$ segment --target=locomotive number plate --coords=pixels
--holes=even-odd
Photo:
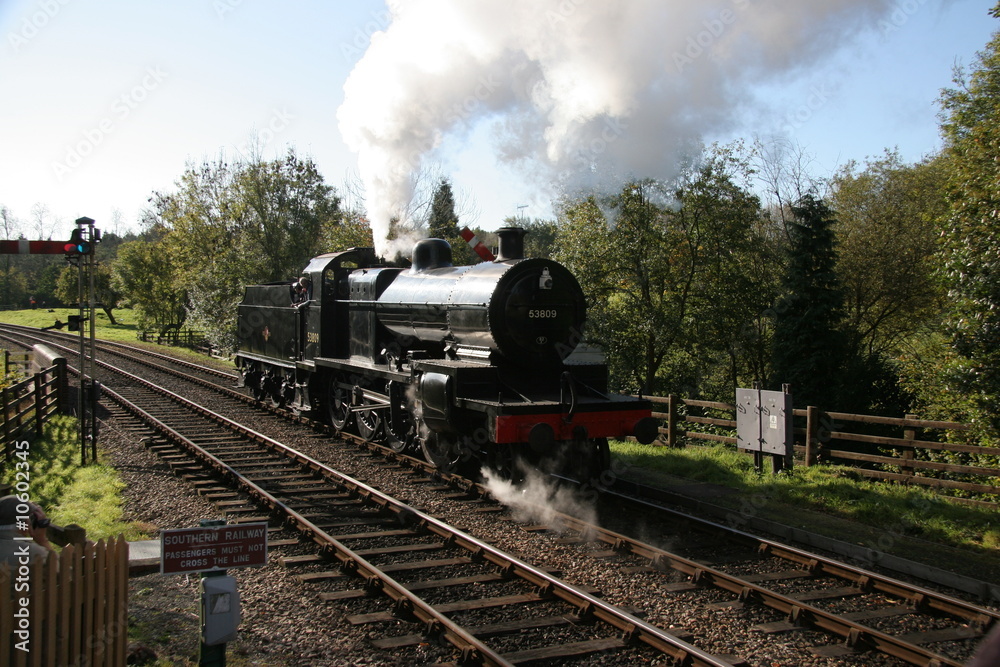
[[[528,312],[528,317],[532,319],[553,319],[558,317],[558,311],[555,309],[530,309]]]
[[[319,333],[315,332],[307,332],[307,342],[312,343],[319,344],[320,340]]]

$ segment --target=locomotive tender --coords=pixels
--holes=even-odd
[[[449,471],[464,462],[487,465],[506,475],[517,475],[517,460],[584,478],[599,474],[609,465],[608,438],[634,437],[648,444],[659,432],[648,401],[608,393],[607,365],[601,356],[578,349],[585,318],[585,297],[573,274],[555,261],[523,257],[523,228],[499,229],[500,251],[496,260],[467,266],[452,266],[451,246],[442,239],[424,239],[414,246],[411,269],[381,265],[372,248],[358,248],[316,256],[308,265],[299,284],[280,283],[248,286],[238,310],[238,349],[236,360],[242,383],[255,397],[305,413],[324,415],[337,430],[351,429],[367,439],[383,441],[397,451],[419,448],[430,462]]]

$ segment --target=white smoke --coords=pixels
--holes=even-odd
[[[386,30],[373,35],[369,47],[345,83],[345,100],[338,112],[339,127],[347,144],[357,153],[370,218],[379,244],[393,216],[405,217],[414,178],[426,156],[448,138],[463,135],[484,120],[495,124],[498,159],[521,166],[547,195],[559,188],[608,187],[628,176],[669,178],[680,155],[704,134],[728,130],[754,103],[751,87],[793,73],[835,52],[856,32],[878,29],[879,20],[897,8],[898,0],[715,0],[631,0],[624,2],[581,0],[388,0],[391,22]]]
[[[496,500],[510,509],[515,520],[524,523],[532,523],[542,525],[560,533],[566,529],[560,517],[564,515],[572,516],[590,525],[595,525],[598,518],[593,504],[585,500],[576,487],[562,486],[540,471],[526,466],[519,466],[519,470],[524,477],[522,481],[516,484],[499,476],[486,466],[481,469],[485,487]],[[587,540],[590,535],[583,535]]]

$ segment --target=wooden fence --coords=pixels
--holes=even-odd
[[[16,366],[19,370],[26,371],[31,362],[33,356],[31,352],[13,352],[3,349],[3,370],[4,376],[11,372],[11,365]]]
[[[0,390],[0,405],[3,417],[0,428],[5,458],[9,462],[13,454],[15,443],[26,439],[30,434],[34,437],[42,437],[44,425],[53,414],[64,410],[64,403],[67,398],[65,360],[58,359],[55,364],[14,385]]]
[[[154,342],[160,345],[166,345],[181,346],[196,349],[207,345],[204,333],[192,330],[169,330],[164,332],[146,331],[138,332],[137,338],[144,342]]]
[[[823,411],[816,406],[793,410],[797,425],[794,429],[796,464],[809,466],[821,461],[851,466],[865,477],[908,484],[918,484],[937,490],[953,489],[974,494],[1000,495],[1000,448],[941,442],[935,437],[938,433],[966,431],[971,427],[960,423],[917,419],[914,415],[897,418]],[[674,447],[708,441],[735,445],[735,414],[736,406],[726,403],[670,397],[645,397],[652,402],[665,406],[666,411],[653,413],[666,422],[661,430],[661,443]],[[968,498],[951,498],[969,504],[994,506],[996,504]],[[975,459],[982,456],[995,458],[986,465],[976,465]],[[695,413],[723,413],[723,417]]]
[[[65,547],[61,552],[25,566],[0,564],[0,657],[0,664],[18,667],[53,665],[68,666],[117,667],[125,664],[127,643],[128,545],[123,536],[105,541]]]

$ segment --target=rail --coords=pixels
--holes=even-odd
[[[893,417],[826,411],[815,406],[793,411],[797,425],[794,429],[796,464],[810,466],[823,462],[848,465],[867,478],[924,486],[937,491],[952,490],[972,494],[1000,495],[1000,448],[940,441],[952,433],[969,431],[971,427],[962,423],[920,419],[913,415]],[[672,395],[665,397],[645,397],[655,404],[665,406],[665,411],[652,414],[664,421],[659,442],[669,447],[697,446],[705,442],[736,444],[735,405],[722,402],[685,399]],[[965,504],[993,506],[997,503],[948,495],[951,500]],[[881,429],[883,434],[864,432],[857,425],[867,426],[869,431]],[[711,414],[694,414],[707,411]]]

